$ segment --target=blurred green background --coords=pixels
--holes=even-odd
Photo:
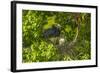
[[[40,62],[57,61],[63,61],[80,60],[86,60],[91,59],[91,14],[89,13],[83,13],[65,12],[59,12],[47,11],[23,10],[22,13],[22,43],[23,47],[22,52],[22,57],[23,63]],[[56,37],[44,38],[43,35],[44,31],[48,30],[53,28],[53,26],[57,26],[60,25],[60,29],[59,27],[60,32],[60,36]],[[64,38],[64,40],[63,44],[58,44],[62,42],[60,42],[60,38]],[[70,47],[67,46],[72,43],[75,45],[71,45]],[[78,36],[77,37],[77,38],[74,37]],[[74,41],[76,42],[73,42]]]

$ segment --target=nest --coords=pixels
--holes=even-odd
[[[66,54],[72,56],[70,55],[75,55],[73,47],[74,47],[76,42],[77,42],[77,40],[79,33],[79,24],[76,28],[76,33],[72,40],[70,42],[66,40],[66,38],[64,34],[60,33],[60,35],[59,36],[55,36],[45,37],[46,41],[48,42],[48,40],[50,44],[51,42],[54,46],[55,47],[56,47],[58,51],[61,55],[65,55]],[[56,35],[57,35],[57,34],[56,33]]]

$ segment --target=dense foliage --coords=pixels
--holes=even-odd
[[[23,41],[22,46],[23,44],[22,55],[22,59],[24,63],[29,62],[38,62],[55,61],[61,61],[78,60],[86,60],[91,58],[91,43],[90,45],[91,39],[90,40],[91,34],[91,22],[90,24],[91,15],[88,13],[80,13],[62,12],[57,12],[43,11],[27,10],[23,10],[22,15],[22,37]],[[61,33],[60,32],[60,36],[56,37],[49,38],[49,37],[46,38],[43,36],[44,32],[45,31],[53,27],[53,26],[57,26],[60,25],[61,27],[59,29]],[[62,44],[58,44],[62,42],[58,41],[63,37],[64,39],[64,43]],[[73,45],[69,46],[70,44],[75,44]]]

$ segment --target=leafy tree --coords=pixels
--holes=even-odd
[[[22,44],[23,42],[22,57],[24,59],[22,59],[24,63],[29,62],[39,62],[56,61],[61,61],[78,60],[86,60],[91,58],[91,39],[91,15],[88,13],[78,13],[66,12],[62,12],[44,11],[27,10],[23,10],[22,13]],[[44,38],[43,33],[45,31],[49,29],[52,29],[53,26],[57,26],[59,25],[61,26],[59,30],[60,30],[60,36],[49,38]],[[64,40],[63,44],[60,44],[62,40]],[[63,38],[65,39],[60,39]]]

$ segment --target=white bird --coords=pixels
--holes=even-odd
[[[60,38],[59,41],[59,45],[63,45],[65,43],[65,39],[64,38]]]

